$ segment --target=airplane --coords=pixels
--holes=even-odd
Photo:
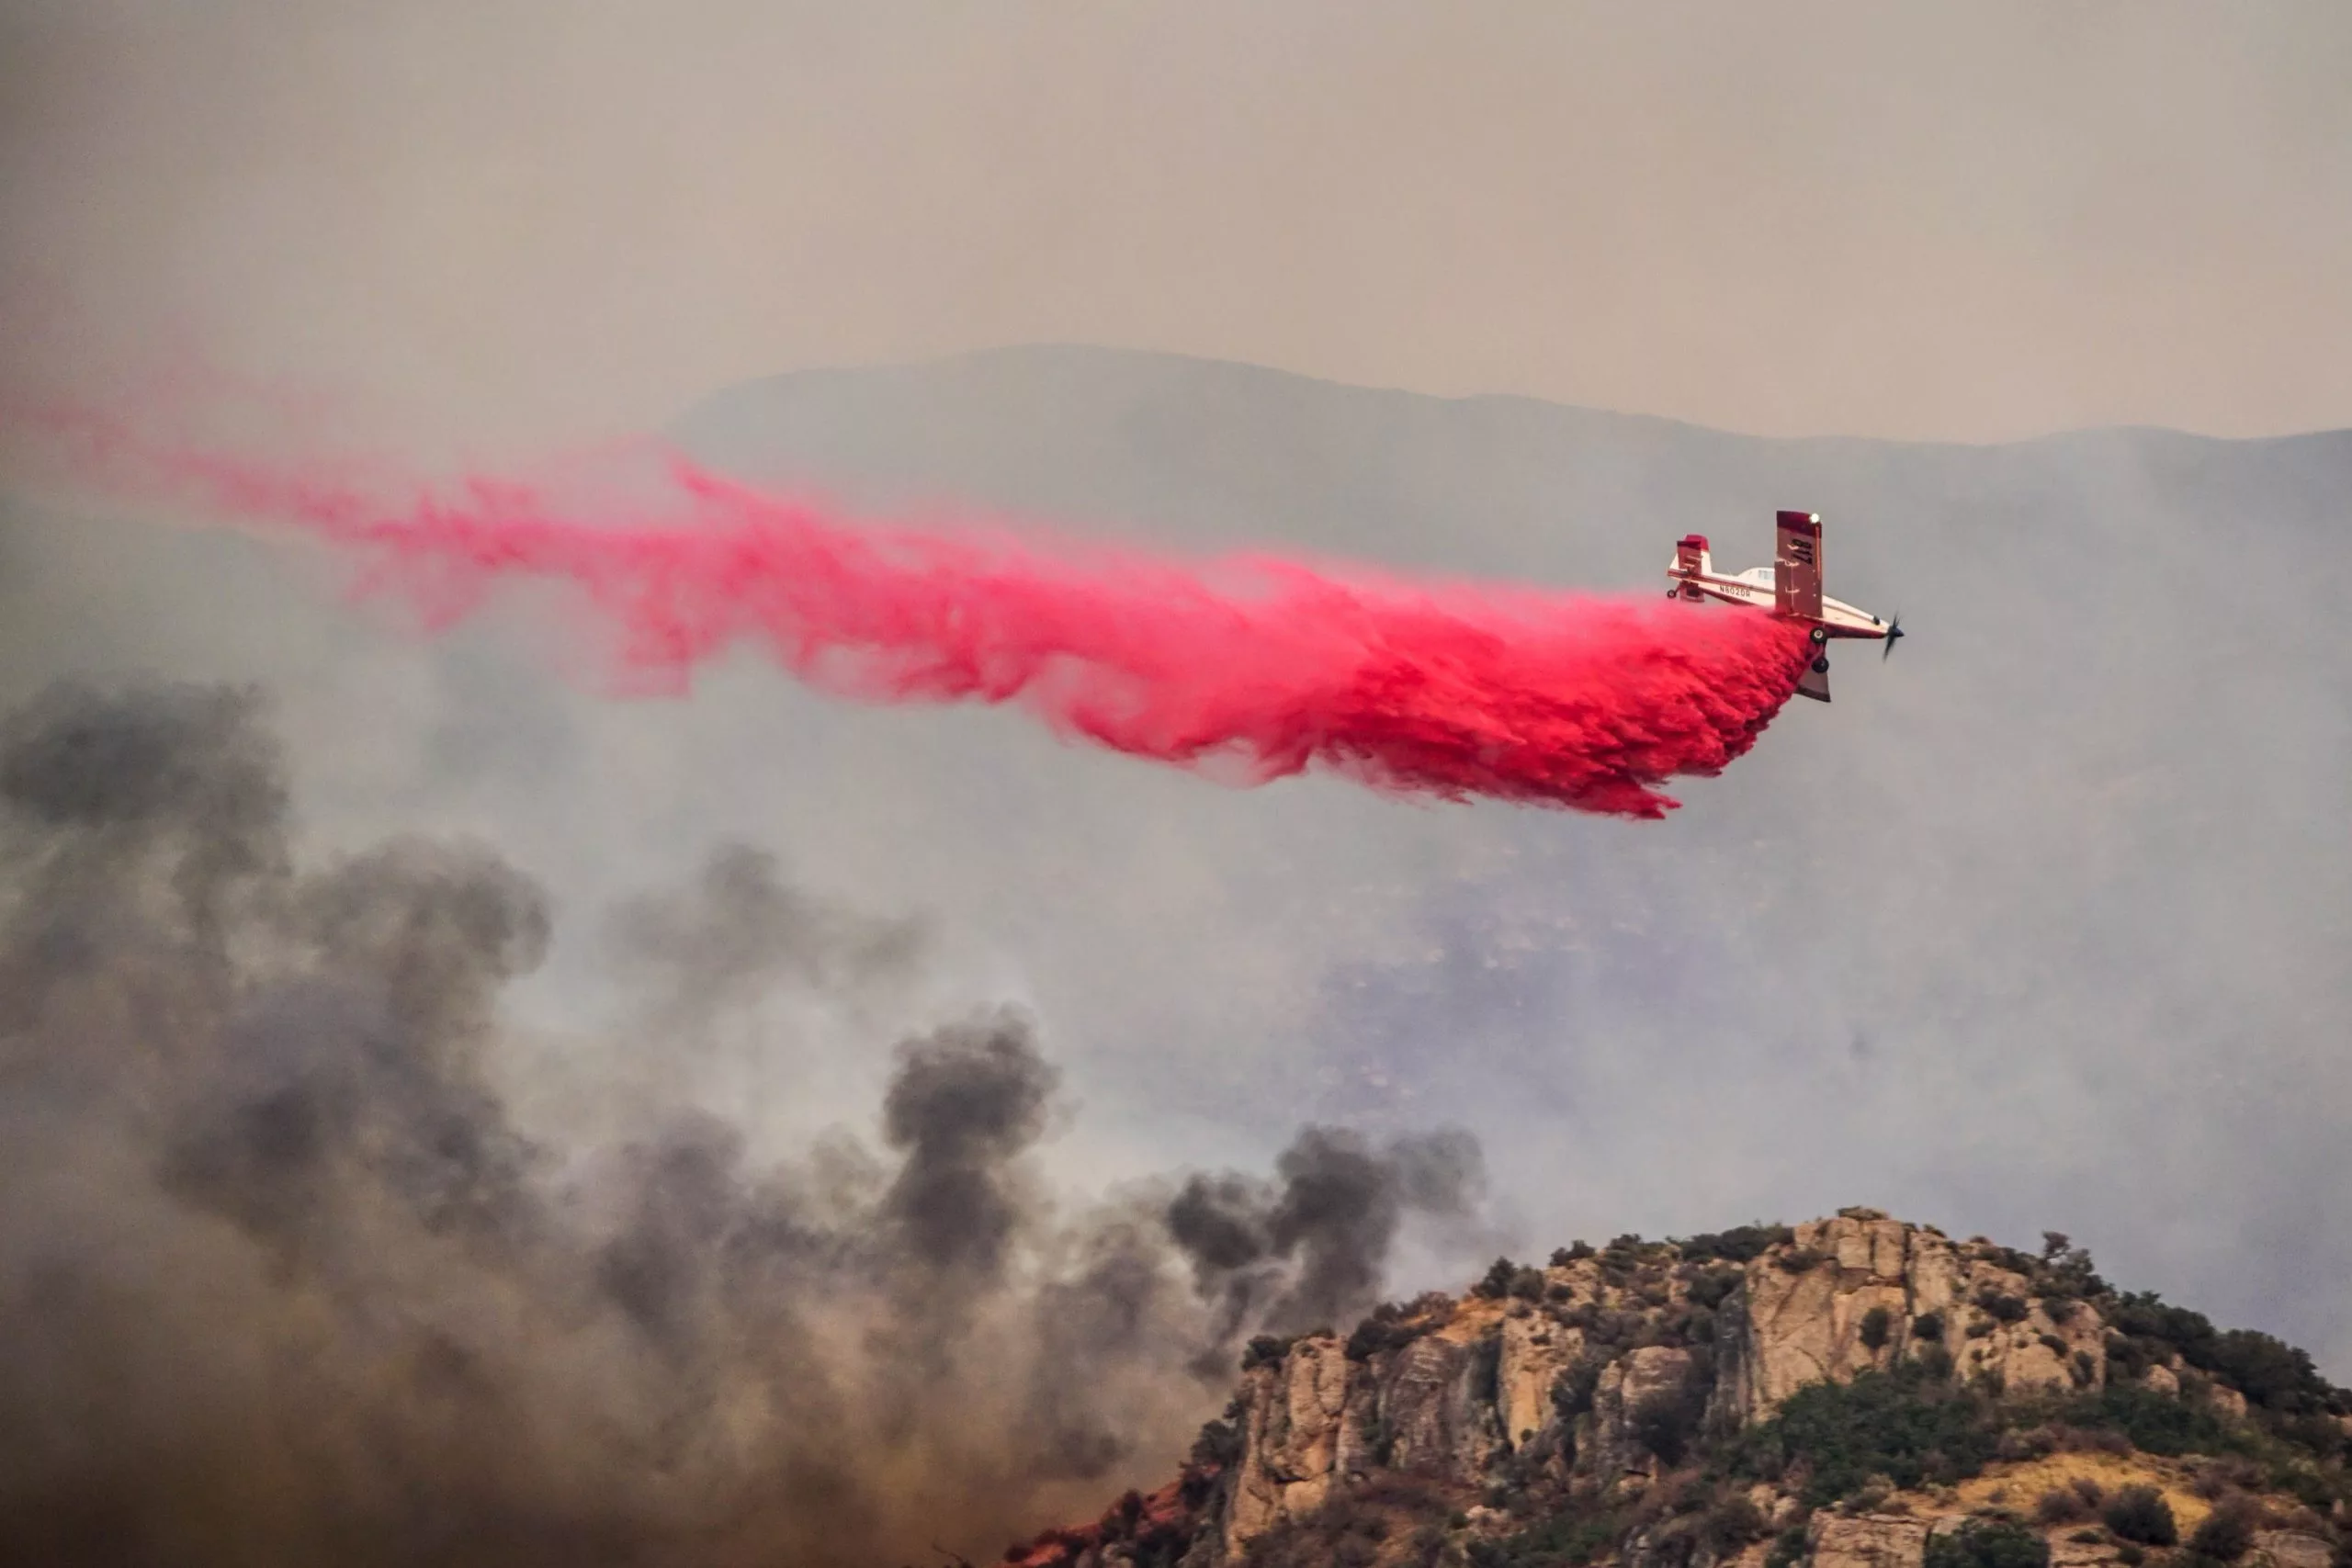
[[[1713,570],[1707,537],[1693,533],[1678,541],[1676,558],[1669,567],[1668,597],[1695,603],[1710,599],[1767,611],[1777,617],[1808,623],[1815,653],[1796,689],[1800,694],[1828,703],[1826,643],[1833,637],[1882,639],[1883,660],[1904,634],[1898,615],[1889,622],[1852,605],[1825,596],[1822,590],[1821,524],[1819,514],[1782,510],[1777,513],[1778,542],[1776,564],[1721,576]]]

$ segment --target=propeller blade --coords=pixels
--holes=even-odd
[[[1882,656],[1882,662],[1890,657],[1895,641],[1906,635],[1902,631],[1899,614],[1893,618],[1883,643]]]

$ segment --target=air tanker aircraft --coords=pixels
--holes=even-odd
[[[1822,594],[1821,518],[1808,512],[1779,511],[1777,563],[1725,576],[1713,573],[1707,537],[1695,534],[1680,538],[1669,573],[1668,597],[1696,602],[1707,599],[1764,610],[1781,618],[1808,623],[1815,652],[1797,689],[1801,694],[1828,703],[1826,642],[1833,637],[1882,639],[1883,659],[1903,635],[1898,615],[1892,622]]]

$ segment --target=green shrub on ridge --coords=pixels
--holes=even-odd
[[[1807,1506],[1821,1506],[1859,1492],[1873,1475],[1883,1475],[1906,1490],[1928,1482],[1947,1483],[1975,1475],[1994,1455],[1996,1433],[1990,1405],[1983,1397],[1936,1380],[1912,1365],[1888,1371],[1866,1371],[1847,1383],[1826,1382],[1808,1385],[1789,1397],[1772,1417],[1737,1440],[1735,1464],[1739,1472],[1770,1480],[1800,1469],[1806,1474],[1799,1495]]]

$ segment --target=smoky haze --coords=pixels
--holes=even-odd
[[[1834,705],[1783,714],[1753,752],[1656,829],[1492,807],[1405,808],[1334,780],[1240,791],[1056,744],[1009,714],[869,710],[810,697],[751,654],[713,668],[683,700],[606,701],[558,606],[526,594],[431,644],[336,603],[337,573],[298,549],[15,508],[0,548],[0,674],[19,704],[52,677],[157,671],[270,684],[306,845],[345,857],[411,833],[484,841],[548,893],[548,957],[506,987],[513,1022],[485,1061],[518,1122],[551,1142],[595,1146],[632,1134],[628,1100],[659,1091],[737,1127],[752,1161],[812,1157],[836,1125],[867,1125],[889,1090],[890,1043],[1001,1000],[1045,1020],[1072,1116],[1033,1152],[1050,1183],[1086,1192],[1180,1168],[1268,1173],[1303,1119],[1351,1129],[1375,1148],[1449,1124],[1478,1136],[1495,1197],[1478,1242],[1544,1248],[1577,1235],[1686,1233],[1867,1201],[1962,1233],[2075,1235],[2113,1277],[2308,1345],[2340,1379],[2352,1348],[2328,1303],[2352,1265],[2339,1132],[2352,1092],[2335,1040],[2352,869],[2335,800],[2352,764],[2346,634],[2327,594],[2345,571],[2352,434],[2228,443],[2159,432],[2095,432],[1996,447],[1772,441],[1502,398],[1445,401],[1158,355],[1039,348],[886,371],[797,374],[726,391],[679,421],[677,437],[723,468],[878,508],[942,498],[1192,548],[1262,541],[1533,581],[1657,593],[1670,538],[1695,526],[1730,566],[1765,558],[1772,507],[1821,510],[1830,590],[1913,629],[1890,661],[1838,654]],[[1399,1285],[1459,1282],[1408,1233],[1398,1239]],[[743,892],[727,854],[774,854],[791,892]],[[789,935],[789,961],[727,945],[763,923]],[[597,931],[614,909],[639,940],[622,961]],[[1244,1200],[1242,1235],[1263,1235],[1265,1203]]]
[[[641,1090],[633,1130],[589,1147],[532,1135],[509,1113],[493,1073],[504,987],[546,956],[551,913],[542,890],[484,846],[407,838],[311,865],[291,843],[284,762],[256,695],[232,687],[54,686],[0,721],[0,1183],[9,1194],[0,1243],[0,1551],[21,1562],[881,1562],[943,1542],[979,1554],[1172,1462],[1231,1372],[1230,1339],[1271,1320],[1187,1278],[1171,1181],[1058,1202],[1034,1168],[1061,1082],[1026,1013],[989,1008],[902,1041],[891,1054],[876,1153],[843,1132],[790,1159],[757,1158],[734,1122]],[[1280,1258],[1259,1258],[1275,1298],[1341,1319],[1374,1302],[1406,1210],[1465,1219],[1480,1173],[1476,1144],[1460,1133],[1375,1153],[1341,1131],[1308,1126],[1278,1162]],[[784,987],[879,983],[921,957],[899,928],[816,902],[741,847],[716,857],[689,890],[632,905],[616,940],[674,962],[682,931],[727,931],[695,962]]]

